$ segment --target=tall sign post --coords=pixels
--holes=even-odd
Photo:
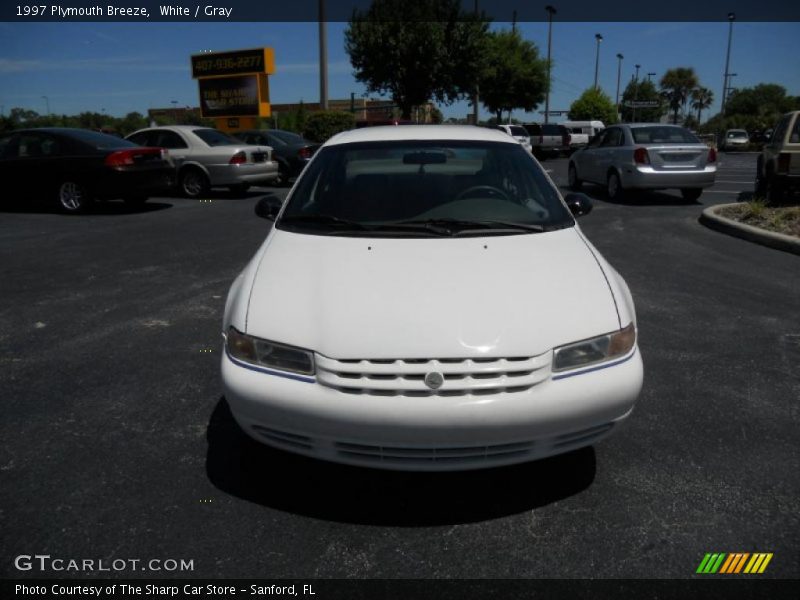
[[[231,131],[257,128],[257,117],[271,117],[268,76],[275,73],[274,54],[273,48],[256,48],[225,52],[196,54],[191,56],[192,77],[198,80],[201,117],[214,119],[218,130]]]

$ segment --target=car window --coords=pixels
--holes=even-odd
[[[745,138],[748,136],[747,135],[746,131],[742,130],[729,130],[727,136],[729,138]]]
[[[286,220],[291,222],[304,215],[322,215],[360,224],[397,224],[401,222],[440,219],[479,221],[503,221],[516,223],[569,226],[574,223],[556,191],[528,153],[518,144],[470,141],[394,141],[335,145],[324,148],[309,166],[293,192],[278,227]]]
[[[541,135],[541,126],[535,122],[530,124],[524,124],[523,126],[530,135],[535,136]]]
[[[10,134],[0,137],[0,158],[11,158],[13,153],[15,154],[14,150],[16,146],[14,143],[12,143],[15,138],[15,134]]]
[[[591,140],[589,144],[590,147],[598,147],[603,145],[609,131],[610,130],[605,130],[600,132],[594,137]]]
[[[241,141],[238,140],[227,134],[211,128],[198,128],[191,131],[210,147],[233,145],[241,145]]]
[[[71,129],[67,135],[85,145],[97,150],[103,150],[129,148],[135,146],[135,143],[118,137],[102,133],[87,130]]]
[[[795,120],[794,126],[792,132],[790,136],[789,143],[795,144],[800,143],[800,114],[797,114]]]
[[[188,147],[185,141],[176,132],[168,130],[159,130],[153,133],[157,134],[151,137],[153,146],[170,149],[180,149]]]
[[[520,136],[527,137],[528,135],[527,131],[522,127],[520,126],[512,126],[511,125],[510,130],[511,135],[516,136]]]
[[[780,147],[783,144],[786,132],[793,115],[789,114],[781,118],[775,128],[772,136],[770,146]]]
[[[611,128],[606,131],[600,146],[605,147],[612,147],[621,146],[623,141],[623,136],[621,128]]]
[[[558,125],[552,124],[543,124],[542,127],[542,133],[545,135],[556,136],[560,136],[561,134],[560,130]]]
[[[680,127],[650,126],[644,127],[632,127],[631,131],[634,142],[638,144],[695,144],[700,143],[697,137],[687,130]]]
[[[148,139],[152,133],[148,131],[140,132],[131,135],[126,138],[133,143],[142,146],[155,145],[148,143]]]
[[[301,136],[297,134],[291,132],[283,131],[270,131],[269,134],[271,138],[279,140],[286,144],[303,144],[307,141]]]
[[[49,136],[45,136],[39,133],[28,132],[20,134],[18,143],[16,147],[16,156],[19,158],[42,158],[54,155],[57,151],[54,141]]]

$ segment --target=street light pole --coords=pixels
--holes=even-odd
[[[477,126],[479,121],[479,84],[480,83],[476,82],[475,91],[472,97],[473,113],[473,124]],[[475,0],[474,5],[474,13],[477,18],[479,11],[478,1],[479,0]]]
[[[49,100],[48,96],[42,95],[44,96],[40,96],[45,100],[46,106],[46,114],[49,115],[50,115],[50,109]]]
[[[649,82],[651,81],[651,77],[656,75],[656,73],[654,72],[649,72],[647,73],[648,81]]]
[[[620,91],[621,69],[622,65],[622,61],[624,57],[621,53],[617,53],[618,63],[618,73],[616,93],[616,101],[615,99],[616,111],[619,119],[620,112],[619,95]]]
[[[727,98],[727,91],[729,75],[730,55],[732,39],[732,33],[733,23],[735,20],[735,13],[730,12],[727,17],[729,21],[729,31],[726,58],[723,89],[721,105],[721,114],[724,116]]]
[[[640,64],[636,64],[635,67],[636,71],[635,80],[634,105],[632,109],[632,122],[636,123],[636,103],[638,100],[639,82],[638,80],[639,70],[641,66]]]
[[[544,8],[548,13],[548,39],[547,62],[547,88],[545,106],[544,122],[549,123],[550,90],[551,86],[551,54],[552,32],[552,21],[553,15],[557,13],[556,9],[552,5],[548,5]]]
[[[325,17],[325,0],[319,0],[319,59],[320,81],[320,110],[328,110],[328,76],[327,53],[327,31]]]
[[[598,85],[599,61],[599,53],[600,43],[603,39],[603,37],[600,33],[595,34],[596,42],[596,62],[594,82],[594,89],[597,89]]]

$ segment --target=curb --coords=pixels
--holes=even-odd
[[[698,221],[710,228],[726,234],[776,249],[800,255],[800,238],[779,233],[769,231],[729,219],[716,214],[717,210],[732,206],[742,205],[739,202],[735,203],[715,205],[704,209]]]

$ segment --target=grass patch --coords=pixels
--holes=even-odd
[[[734,206],[727,207],[718,212],[721,216],[759,228],[800,238],[800,206],[771,207],[766,205],[762,200],[757,199]]]

